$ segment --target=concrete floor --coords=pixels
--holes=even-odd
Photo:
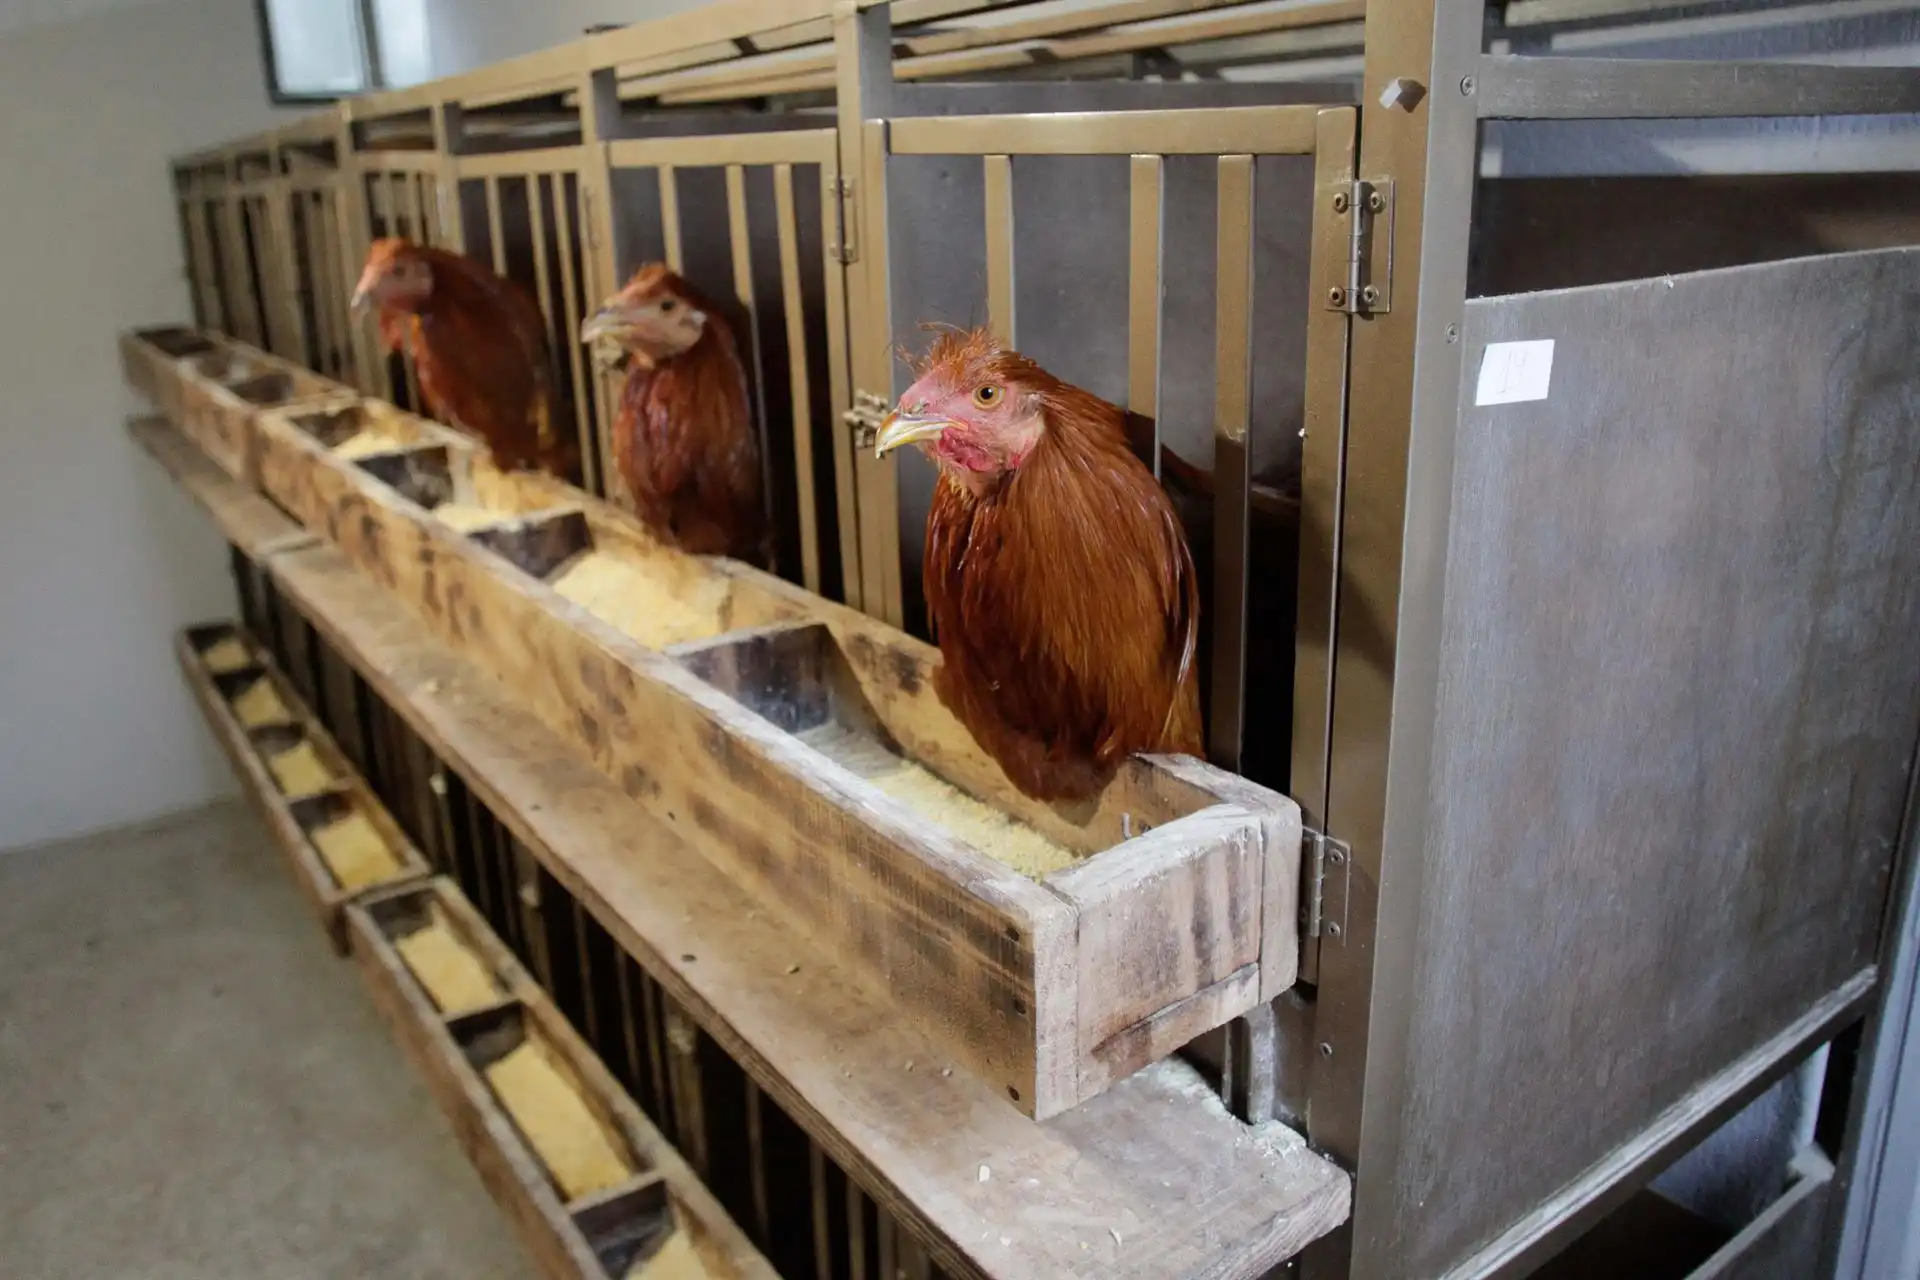
[[[0,1271],[10,1280],[112,1276],[126,1280],[438,1280],[523,1280],[532,1267],[455,1144],[446,1123],[375,1013],[350,962],[334,958],[255,817],[234,804],[140,830],[0,856]]]

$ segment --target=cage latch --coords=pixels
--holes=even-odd
[[[880,396],[863,390],[855,390],[853,407],[843,412],[843,420],[852,433],[855,446],[859,451],[873,448],[880,428],[889,410],[888,401]]]
[[[858,254],[855,231],[856,217],[854,178],[845,176],[836,176],[830,182],[836,197],[834,204],[836,222],[833,237],[828,247],[830,257],[844,265],[856,261]]]
[[[1382,314],[1391,310],[1392,278],[1393,179],[1387,177],[1343,183],[1331,193],[1332,214],[1343,221],[1345,234],[1337,238],[1346,247],[1341,271],[1335,272],[1336,283],[1328,290],[1327,308],[1356,316]]]
[[[1345,933],[1347,892],[1351,854],[1348,844],[1307,827],[1303,832],[1302,848],[1303,880],[1301,933],[1303,937],[1342,940]]]

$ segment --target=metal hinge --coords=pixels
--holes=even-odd
[[[833,238],[828,247],[830,257],[844,265],[857,261],[858,249],[855,232],[857,209],[855,205],[855,182],[852,177],[836,176],[829,182],[836,196],[835,206],[836,222]]]
[[[852,432],[855,448],[862,450],[871,449],[874,445],[879,429],[888,412],[888,402],[876,394],[862,390],[856,390],[852,407],[843,413],[843,420]]]
[[[1391,310],[1392,285],[1393,181],[1390,177],[1350,182],[1333,190],[1330,197],[1333,216],[1345,220],[1345,234],[1338,239],[1345,248],[1340,269],[1333,274],[1338,282],[1328,290],[1327,308],[1356,316],[1382,314]]]
[[[1304,876],[1301,932],[1303,937],[1342,940],[1345,934],[1351,849],[1343,842],[1311,828],[1303,830],[1302,853]]]

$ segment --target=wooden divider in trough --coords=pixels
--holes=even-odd
[[[182,380],[177,366],[181,360],[211,353],[219,349],[224,340],[186,325],[172,325],[125,331],[118,338],[123,373],[127,384],[169,417],[177,419],[182,408],[179,397]]]
[[[380,1010],[424,1075],[470,1159],[530,1250],[542,1274],[554,1280],[773,1280],[777,1275],[458,889],[441,877],[367,896],[347,910],[351,948]]]
[[[260,416],[259,481],[267,494],[414,608],[446,643],[500,679],[541,718],[727,874],[860,966],[905,1014],[1025,1112],[1043,1119],[1088,1098],[1292,985],[1296,975],[1300,815],[1292,801],[1189,758],[1135,758],[1099,798],[1076,807],[1043,805],[1017,792],[933,693],[938,652],[896,630],[740,563],[664,549],[630,515],[546,476],[501,474],[445,430],[368,401],[344,410],[297,407]]]
[[[432,869],[286,680],[233,624],[215,624],[187,629],[176,640],[177,655],[188,684],[241,781],[288,860],[297,883],[319,917],[337,951],[346,951],[343,907],[362,893],[427,877]]]

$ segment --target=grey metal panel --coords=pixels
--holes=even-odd
[[[1394,1211],[1374,1220],[1375,1247],[1412,1275],[1437,1275],[1636,1134],[1664,1109],[1872,965],[1920,710],[1920,422],[1920,252],[1893,250],[1470,303],[1465,311],[1463,400],[1456,447],[1421,894],[1404,1010],[1408,1093],[1368,1103],[1396,1109],[1405,1139],[1390,1167],[1362,1167],[1361,1178],[1388,1179]],[[1548,400],[1477,409],[1474,377],[1488,342],[1554,338],[1558,342]]]
[[[1890,66],[1840,66],[1752,62],[1526,56],[1505,54],[1480,58],[1475,100],[1481,118],[1534,119],[1612,119],[1757,117],[1909,113],[1920,109],[1920,69]]]
[[[1819,1274],[1825,1228],[1832,1200],[1834,1167],[1818,1149],[1809,1149],[1794,1160],[1795,1177],[1780,1197],[1691,1275],[1687,1280],[1810,1280]]]

